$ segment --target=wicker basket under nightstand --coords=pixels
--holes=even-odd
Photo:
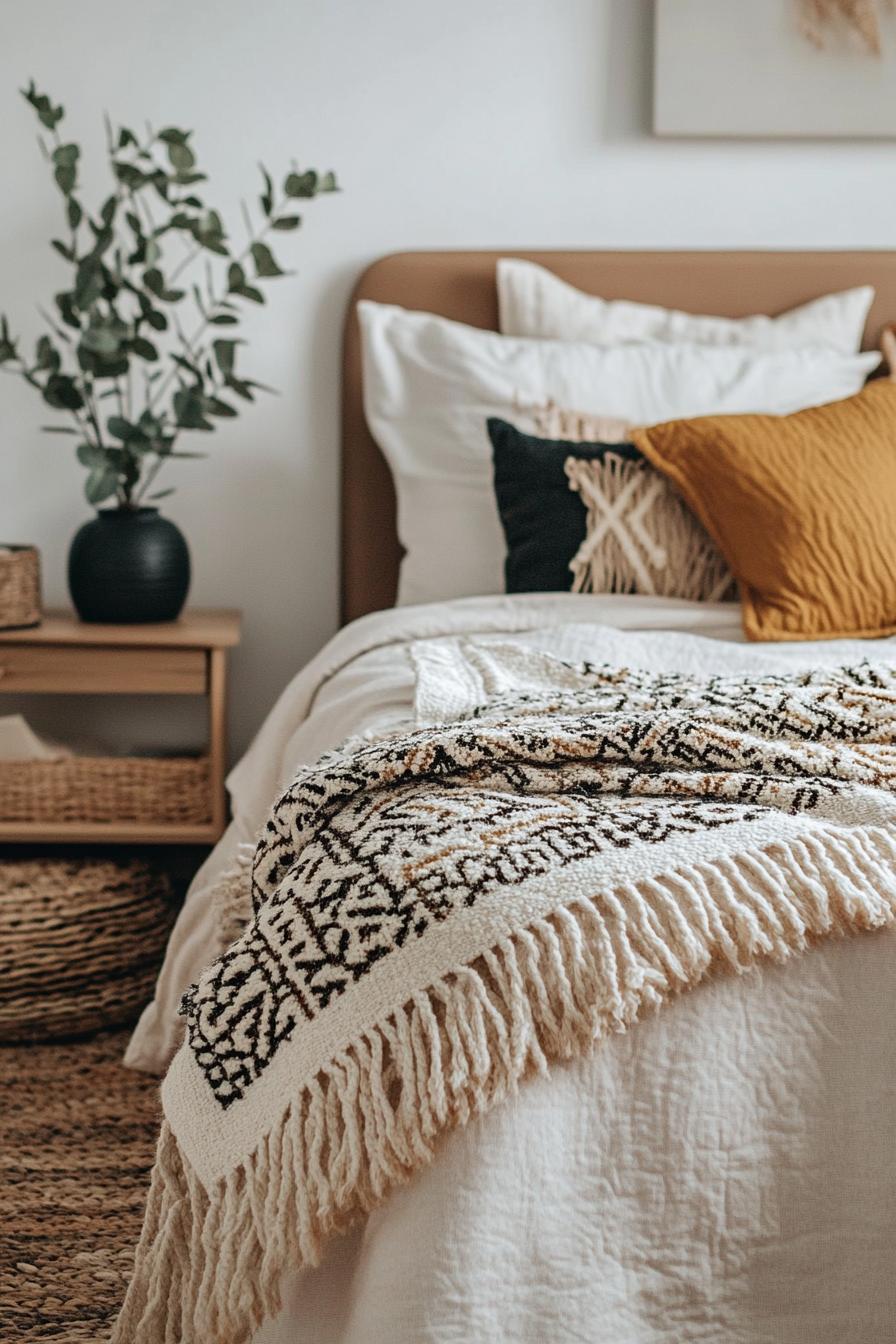
[[[159,625],[108,626],[80,623],[72,614],[48,612],[41,627],[34,629],[0,631],[0,692],[71,694],[171,694],[204,696],[208,701],[209,746],[207,755],[196,757],[74,757],[56,761],[0,761],[0,842],[214,844],[226,825],[224,778],[226,767],[226,683],[228,650],[239,642],[240,620],[235,611],[187,611],[178,621]]]

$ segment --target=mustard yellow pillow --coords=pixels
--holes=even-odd
[[[896,383],[879,379],[851,398],[786,416],[727,415],[672,421],[631,432],[632,440],[653,465],[672,480],[718,546],[739,584],[745,633],[752,640],[791,640],[878,636],[896,633]]]

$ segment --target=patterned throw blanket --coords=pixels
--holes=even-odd
[[[715,972],[742,972],[761,959],[783,960],[824,938],[891,924],[896,908],[896,672],[867,664],[831,672],[751,678],[656,675],[588,665],[565,669],[556,686],[498,696],[458,721],[386,741],[350,746],[301,772],[270,813],[245,884],[245,930],[184,997],[188,1037],[163,1086],[166,1113],[134,1278],[115,1334],[120,1344],[237,1344],[278,1308],[284,1271],[317,1262],[326,1239],[349,1225],[432,1158],[440,1136],[505,1098],[528,1075],[577,1054]]]

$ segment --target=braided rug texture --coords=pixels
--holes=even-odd
[[[123,1068],[121,1061],[129,1032],[116,1030],[79,1043],[0,1047],[0,1340],[7,1344],[17,1341],[53,1341],[57,1344],[99,1344],[108,1338],[133,1266],[133,1245],[141,1226],[146,1182],[152,1164],[160,1116],[157,1079]]]

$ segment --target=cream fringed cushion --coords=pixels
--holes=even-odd
[[[532,417],[535,432],[543,437],[558,440],[584,441],[606,443],[630,442],[632,426],[623,419],[589,413],[561,407],[550,400],[543,404],[527,408]]]
[[[577,491],[587,509],[587,536],[570,564],[573,591],[636,593],[694,600],[735,600],[737,593],[732,574],[713,541],[672,485],[646,462],[608,454],[601,460],[588,461],[570,457],[565,466],[571,489]],[[554,438],[609,443],[630,441],[635,428],[625,421],[565,408],[549,402],[533,411],[538,432]]]
[[[730,570],[708,534],[669,482],[646,462],[610,453],[598,461],[569,457],[564,465],[571,488],[578,492],[587,510],[587,536],[570,563],[573,592],[634,593],[694,600],[721,601],[736,598],[736,588]]]

